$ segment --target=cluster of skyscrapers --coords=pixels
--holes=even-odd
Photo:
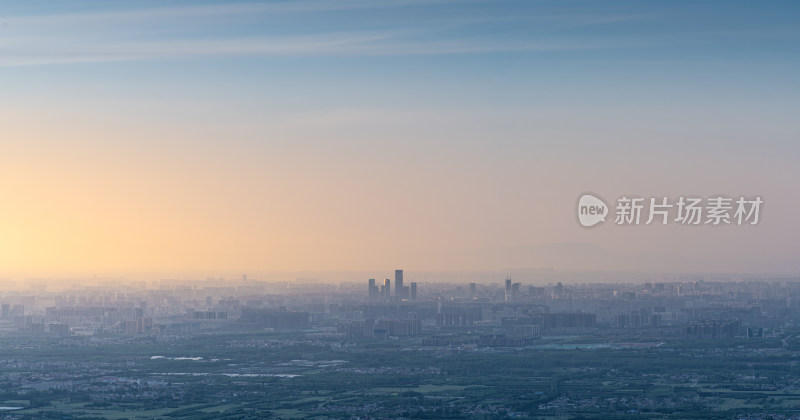
[[[417,300],[417,283],[413,282],[408,286],[404,286],[403,274],[403,270],[399,269],[395,271],[395,287],[394,298],[400,300],[406,299],[409,300]],[[388,278],[384,279],[384,284],[380,286],[376,285],[376,279],[372,278],[369,281],[369,285],[368,294],[370,299],[392,299],[391,286],[391,279]]]

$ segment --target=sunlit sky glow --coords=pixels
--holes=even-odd
[[[5,1],[0,11],[0,275],[128,270],[339,270],[388,268],[460,270],[518,267],[794,273],[800,270],[799,117],[800,4],[790,1],[612,2],[572,1],[299,1],[249,3],[185,1],[75,2]],[[745,227],[609,226],[586,230],[575,224],[575,197],[586,190],[606,196],[761,195],[765,202],[761,225]]]

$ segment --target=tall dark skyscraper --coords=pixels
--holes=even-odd
[[[385,295],[384,298],[390,298],[391,296],[391,280],[387,278],[386,278],[384,282],[384,286],[385,290],[384,291]]]
[[[376,281],[374,278],[370,278],[368,282],[368,295],[370,299],[377,297],[378,293],[378,288],[376,285]]]
[[[417,284],[416,282],[412,282],[411,284],[410,282],[410,300],[416,300],[417,298]]]
[[[402,298],[405,297],[403,291],[403,270],[395,270],[395,294],[398,298]]]
[[[505,300],[507,301],[510,299],[511,295],[511,279],[509,275],[505,280]]]

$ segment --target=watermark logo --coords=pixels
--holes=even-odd
[[[616,200],[614,224],[619,225],[661,224],[698,225],[720,226],[725,225],[757,225],[761,218],[761,207],[764,202],[760,196],[748,197],[744,196],[734,197],[720,195],[707,197],[681,196],[674,199],[667,197],[640,197],[623,195]],[[610,209],[603,200],[591,194],[582,194],[578,201],[578,221],[581,226],[592,227],[605,221]]]
[[[602,199],[590,194],[583,194],[578,201],[578,220],[581,225],[585,227],[590,227],[598,224],[604,222],[609,211],[609,207]]]

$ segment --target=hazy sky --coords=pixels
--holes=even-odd
[[[237,3],[174,1],[23,1],[0,3],[0,274],[132,270],[201,270],[492,269],[526,267],[783,272],[799,272],[800,148],[800,5],[796,2],[695,1],[685,2],[334,0]],[[762,221],[758,226],[602,226],[586,230],[575,223],[576,198],[587,190],[611,199],[627,194],[659,196],[728,194],[763,197]]]

